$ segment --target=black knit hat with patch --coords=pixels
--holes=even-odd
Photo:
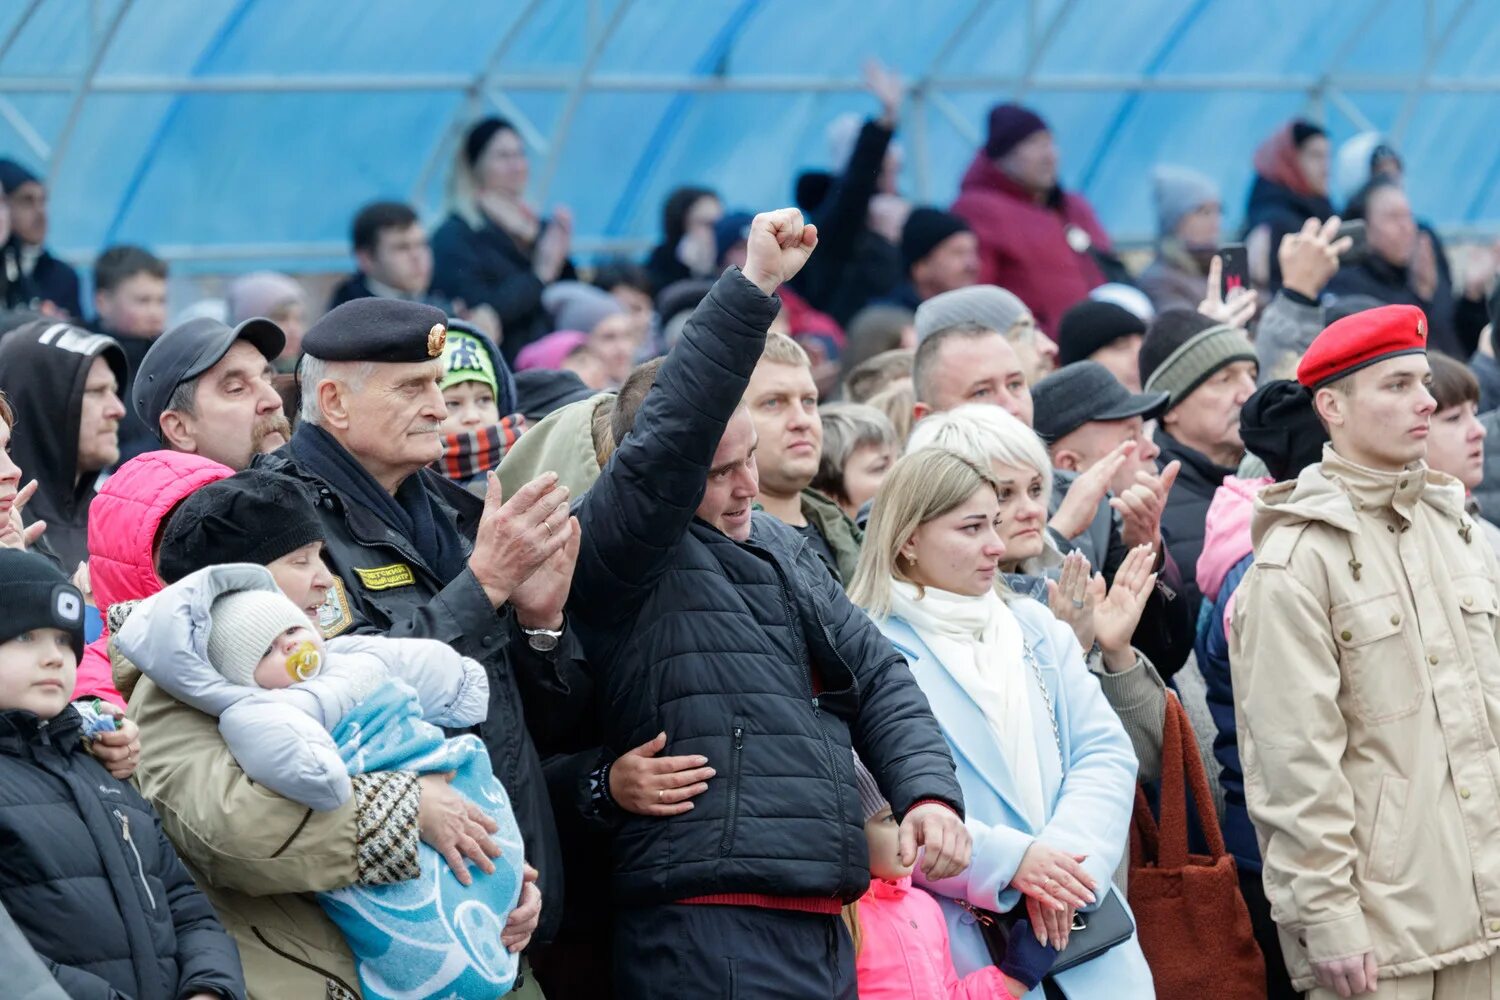
[[[50,561],[34,553],[10,548],[0,548],[0,643],[10,641],[33,629],[56,628],[68,633],[76,656],[82,658],[84,642],[83,616],[84,602],[82,595]]]

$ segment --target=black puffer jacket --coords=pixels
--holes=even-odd
[[[115,780],[83,749],[80,715],[71,706],[49,723],[19,709],[0,713],[0,901],[70,997],[104,1000],[122,995],[137,1000],[173,1000],[201,992],[242,999],[246,992],[237,949],[174,852],[151,809],[131,785]]]
[[[599,684],[605,741],[618,754],[666,730],[668,755],[703,754],[718,771],[690,812],[668,819],[629,816],[615,837],[613,884],[621,903],[650,904],[725,892],[854,900],[869,887],[867,855],[849,748],[856,747],[900,816],[920,799],[939,799],[962,811],[961,792],[941,732],[903,659],[844,592],[795,531],[757,512],[749,542],[738,543],[695,516],[718,442],[746,387],[779,304],[731,268],[697,309],[637,416],[634,428],[578,507],[583,540],[569,609]]]

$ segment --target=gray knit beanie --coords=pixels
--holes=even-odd
[[[1171,236],[1182,219],[1204,204],[1221,202],[1220,190],[1212,179],[1197,171],[1173,165],[1159,165],[1153,172],[1153,192],[1158,221],[1158,232],[1161,237]]]
[[[1015,295],[1009,291],[994,285],[975,285],[944,292],[921,303],[915,313],[915,330],[918,343],[939,330],[962,323],[976,323],[1004,334],[1022,317],[1030,314],[1027,306]]]
[[[240,686],[257,687],[253,678],[256,667],[278,636],[295,626],[312,628],[305,613],[279,591],[259,590],[242,590],[221,595],[212,603],[207,648],[209,663],[227,680]]]
[[[863,820],[866,822],[890,806],[874,778],[855,754],[854,759],[854,772],[863,812]]]
[[[1143,389],[1145,393],[1167,393],[1170,399],[1168,410],[1175,408],[1194,390],[1220,369],[1240,361],[1257,362],[1256,351],[1243,330],[1227,324],[1214,324],[1177,342],[1153,326],[1143,343],[1140,364],[1144,376]]]

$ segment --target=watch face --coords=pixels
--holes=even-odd
[[[548,652],[556,648],[559,642],[558,636],[545,632],[528,633],[527,639],[530,646],[535,650],[541,652]]]

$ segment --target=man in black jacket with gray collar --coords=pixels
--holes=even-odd
[[[616,996],[721,997],[727,982],[743,996],[855,997],[854,953],[839,917],[841,906],[866,892],[870,876],[850,747],[858,751],[901,820],[901,848],[908,861],[923,846],[928,877],[948,877],[966,868],[971,844],[961,819],[962,797],[943,736],[902,657],[844,594],[797,532],[751,507],[757,491],[754,425],[740,401],[780,305],[773,292],[801,268],[817,241],[795,208],[757,216],[750,229],[745,269],[726,271],[697,310],[669,358],[638,369],[622,388],[613,420],[617,451],[578,508],[582,541],[568,609],[597,679],[604,740],[617,755],[666,731],[666,754],[702,755],[716,772],[704,789],[678,787],[679,775],[661,775],[660,801],[693,803],[671,817],[626,816],[613,838],[613,889],[620,904],[615,943]]]

